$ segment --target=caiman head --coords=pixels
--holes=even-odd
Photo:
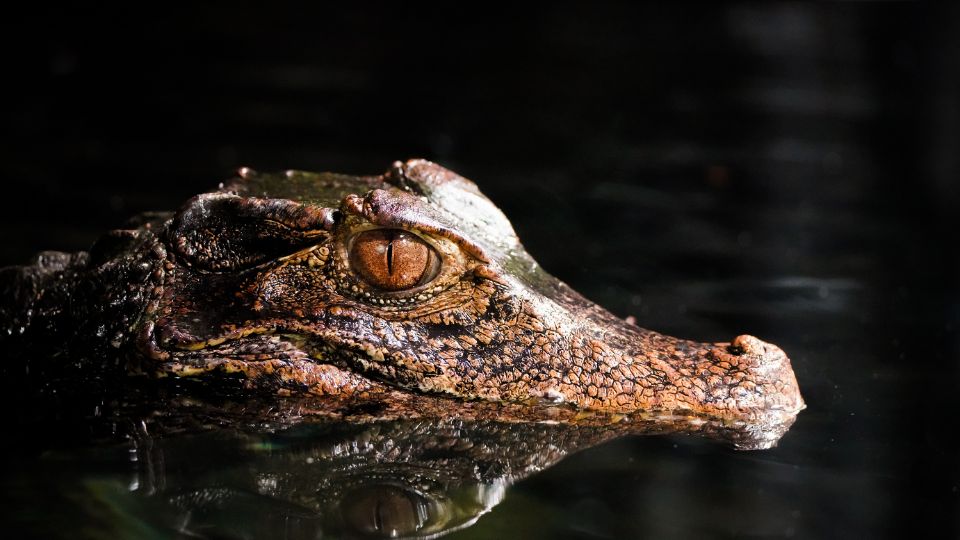
[[[727,343],[707,344],[668,337],[621,320],[546,273],[523,248],[506,217],[469,180],[428,161],[396,162],[385,175],[364,177],[296,172],[266,176],[246,170],[214,192],[197,196],[155,232],[164,263],[156,274],[152,298],[140,325],[139,344],[148,371],[181,376],[234,373],[249,386],[326,395],[344,395],[376,391],[440,394],[467,400],[568,403],[580,408],[627,413],[649,411],[750,419],[772,414],[791,416],[804,407],[788,357],[777,347],[745,334]]]

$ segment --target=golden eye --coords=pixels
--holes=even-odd
[[[379,229],[362,232],[354,238],[350,252],[350,263],[352,268],[371,285],[385,291],[399,291],[412,288],[427,283],[435,277],[439,268],[439,258],[434,249],[414,234],[398,229]]]

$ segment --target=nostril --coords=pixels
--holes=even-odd
[[[732,355],[739,356],[743,355],[746,352],[743,347],[731,343],[726,349],[728,353]]]
[[[732,355],[739,357],[749,355],[755,358],[759,365],[768,365],[781,363],[785,355],[782,350],[775,346],[750,335],[739,335],[726,348],[727,352]]]
[[[731,349],[731,353],[740,355],[748,353],[755,354],[763,354],[766,343],[751,335],[738,335],[731,343],[727,349]],[[739,352],[734,353],[734,349]]]

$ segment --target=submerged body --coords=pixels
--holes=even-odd
[[[239,380],[245,390],[336,398],[364,396],[390,401],[412,393],[503,403],[562,403],[607,413],[672,413],[751,421],[770,417],[791,418],[804,407],[788,357],[777,347],[745,334],[723,344],[704,344],[665,336],[619,319],[542,270],[522,246],[505,216],[469,181],[431,162],[416,160],[396,164],[384,175],[367,177],[295,172],[263,176],[248,170],[216,191],[194,197],[178,213],[146,216],[133,228],[108,233],[87,254],[44,253],[33,265],[2,270],[4,345],[38,359],[58,351],[82,350],[111,369],[132,374]]]

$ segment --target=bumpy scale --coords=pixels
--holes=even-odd
[[[58,351],[98,350],[86,358],[120,358],[123,372],[185,377],[240,379],[245,389],[319,396],[379,396],[387,401],[411,392],[507,403],[568,403],[577,408],[620,413],[649,412],[692,414],[749,421],[770,415],[793,416],[804,407],[790,362],[780,348],[744,334],[727,343],[706,344],[669,337],[622,321],[542,270],[523,248],[506,217],[467,179],[428,161],[398,162],[382,176],[363,177],[290,171],[280,175],[261,175],[248,170],[216,191],[194,197],[177,213],[144,216],[130,229],[111,232],[86,254],[43,253],[33,265],[0,270],[5,349],[42,345]]]

